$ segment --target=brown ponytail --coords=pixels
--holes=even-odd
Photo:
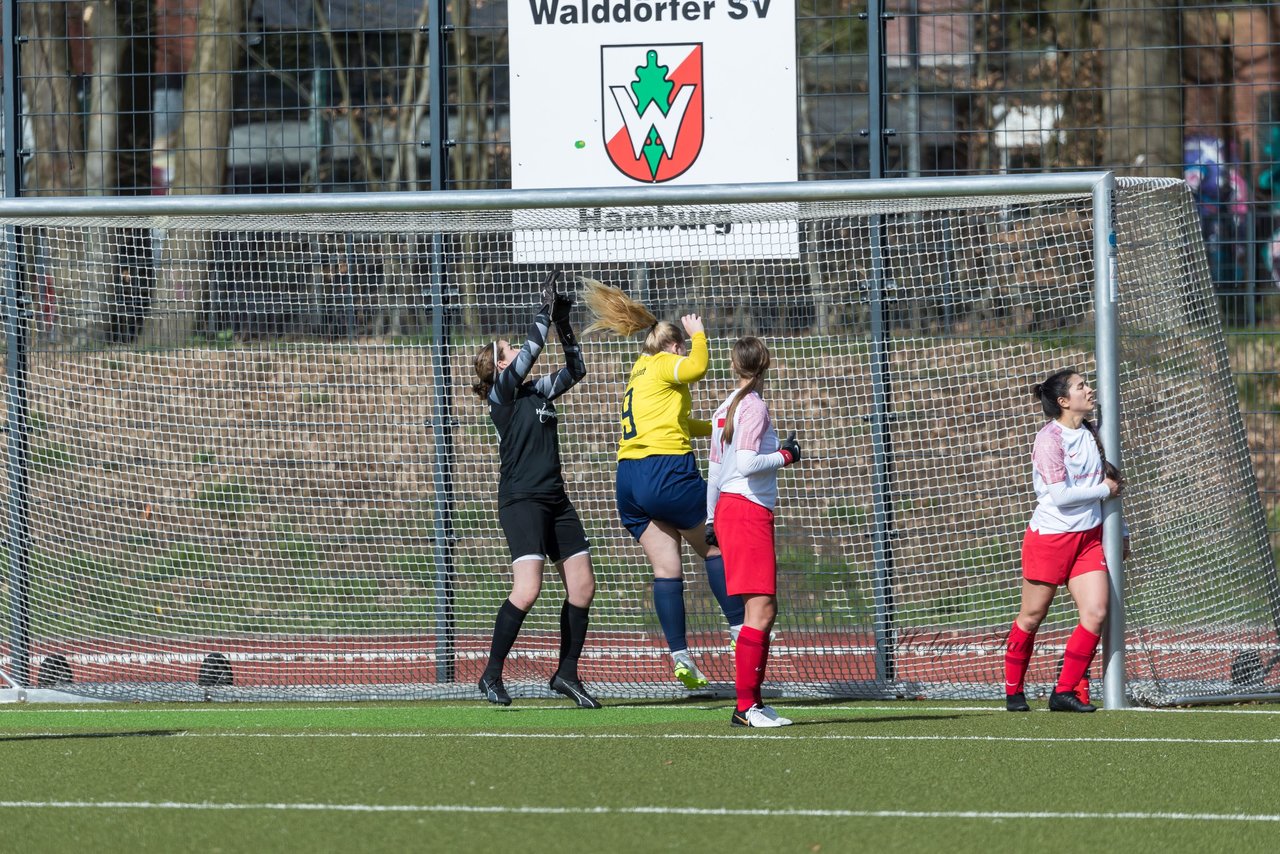
[[[584,302],[595,317],[594,322],[584,330],[584,335],[597,331],[608,331],[622,337],[629,337],[640,332],[647,332],[642,348],[644,353],[651,355],[661,352],[671,344],[679,344],[685,342],[685,334],[680,327],[667,321],[660,321],[642,304],[626,295],[618,288],[607,286],[594,279],[584,278],[585,289],[582,295]]]
[[[1124,485],[1125,480],[1120,470],[1106,459],[1106,453],[1098,432],[1096,425],[1086,419],[1081,423],[1090,433],[1094,440],[1103,463],[1104,476],[1115,481],[1120,485]]]
[[[493,342],[482,347],[474,359],[474,367],[477,378],[471,385],[471,390],[482,400],[487,400],[496,378],[496,366],[495,355],[497,342]]]
[[[764,342],[754,336],[746,336],[736,341],[732,348],[731,361],[734,370],[739,378],[749,380],[735,396],[726,413],[725,424],[722,434],[722,442],[727,445],[732,442],[734,431],[734,418],[738,407],[743,398],[756,391],[771,362],[769,351]]]

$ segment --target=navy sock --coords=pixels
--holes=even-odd
[[[687,649],[685,608],[683,596],[684,582],[682,578],[654,578],[653,593],[655,609],[664,633],[670,651],[675,652]]]
[[[514,605],[510,600],[505,599],[496,616],[488,662],[483,675],[493,680],[501,677],[504,663],[516,639],[527,613]]]
[[[722,612],[730,626],[739,626],[743,624],[745,615],[745,606],[740,596],[727,594],[724,565],[722,556],[717,555],[706,558],[705,568],[708,584],[719,605]]]

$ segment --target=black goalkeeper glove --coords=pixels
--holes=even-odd
[[[554,268],[546,277],[542,284],[540,294],[540,306],[551,314],[554,310],[554,305],[558,298],[556,284],[560,277],[562,272],[560,268]]]
[[[552,321],[558,324],[567,324],[572,309],[575,303],[574,296],[556,293],[553,300],[550,317]]]
[[[779,451],[784,455],[784,466],[788,466],[801,460],[801,448],[796,438],[796,434],[793,430],[785,440],[780,443]]]
[[[718,546],[718,542],[713,525],[713,520],[707,519],[705,526],[705,541],[708,546]]]

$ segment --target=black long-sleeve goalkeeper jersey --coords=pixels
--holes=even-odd
[[[557,412],[552,402],[585,376],[586,368],[580,350],[567,320],[558,324],[567,365],[552,375],[533,381],[525,381],[545,343],[551,323],[545,306],[535,318],[528,332],[526,341],[511,364],[497,376],[488,396],[491,416],[499,437],[500,478],[498,489],[499,504],[504,505],[527,496],[553,494],[564,490],[557,434]]]

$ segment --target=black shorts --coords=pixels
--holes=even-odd
[[[499,521],[507,539],[512,561],[528,558],[540,558],[552,563],[557,563],[564,559],[589,550],[589,544],[577,513],[565,493],[559,495],[531,496],[518,499],[499,507]]]

